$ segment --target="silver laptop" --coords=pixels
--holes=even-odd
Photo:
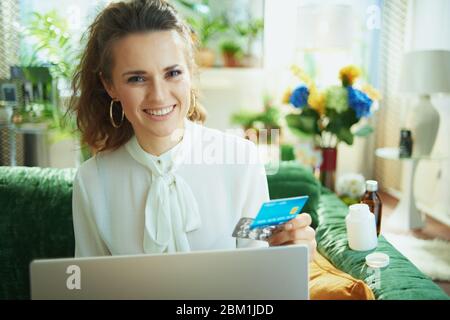
[[[251,248],[216,251],[202,251],[186,253],[114,256],[103,257],[38,260],[33,261],[30,266],[31,288],[31,299],[205,299],[309,299],[308,247],[304,245],[293,245],[267,248]]]

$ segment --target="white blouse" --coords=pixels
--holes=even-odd
[[[269,200],[268,188],[264,166],[259,159],[256,146],[250,141],[193,123],[186,119],[184,137],[176,146],[158,157],[145,152],[139,145],[135,137],[115,151],[101,152],[81,165],[74,180],[73,191],[73,219],[75,238],[75,257],[204,250],[229,249],[239,247],[267,247],[267,242],[232,238],[232,231],[241,217],[254,217],[263,202]]]

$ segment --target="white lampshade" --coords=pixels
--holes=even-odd
[[[405,54],[403,58],[400,79],[399,89],[403,92],[413,93],[423,95],[421,94],[443,93],[450,92],[450,51],[442,50],[423,50],[419,51],[412,51]]]
[[[354,25],[354,19],[352,15],[352,7],[348,5],[333,4],[321,5],[309,5],[303,5],[298,8],[297,21],[297,35],[296,48],[302,50],[318,50],[341,49],[349,49],[352,45]]]

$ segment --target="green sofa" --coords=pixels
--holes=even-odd
[[[74,252],[74,239],[72,223],[71,205],[72,182],[76,169],[65,169],[14,167],[0,167],[0,299],[29,299],[29,264],[33,259],[46,258],[72,257]],[[362,253],[349,250],[346,238],[345,218],[347,206],[334,194],[320,185],[310,171],[293,162],[282,162],[276,175],[268,175],[269,190],[272,199],[306,194],[311,197],[304,211],[312,213],[313,223],[317,233],[318,251],[338,268],[369,284],[377,299],[449,299],[443,291],[393,247],[381,235],[377,250],[389,254],[391,263],[376,278],[373,270],[368,270],[364,263],[364,258],[367,252]]]

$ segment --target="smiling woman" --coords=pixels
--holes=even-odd
[[[256,146],[250,141],[201,126],[205,114],[197,102],[191,80],[195,69],[191,32],[170,4],[162,0],[135,0],[111,4],[99,14],[89,29],[88,42],[73,82],[73,90],[80,95],[71,100],[71,110],[76,114],[78,127],[81,132],[83,141],[96,151],[94,157],[83,163],[77,173],[73,186],[73,218],[76,247],[76,256],[90,256],[188,251],[194,250],[223,249],[248,246],[267,246],[267,244],[252,240],[236,241],[231,234],[239,218],[255,216],[261,204],[269,199],[267,182],[263,164],[259,161]],[[269,244],[274,245],[303,243],[315,250],[314,230],[310,227],[311,219],[308,214],[292,220]]]
[[[102,82],[110,97],[115,101],[119,101],[126,118],[131,124],[141,146],[148,152],[159,154],[173,146],[158,143],[158,141],[172,133],[176,129],[183,129],[183,121],[187,115],[190,105],[191,78],[189,64],[185,52],[187,48],[177,30],[150,32],[131,34],[115,42],[112,48],[112,54],[114,58],[110,81],[101,77]],[[152,139],[144,139],[144,137],[152,137]],[[158,150],[159,144],[163,149]]]
[[[203,122],[207,113],[196,102],[195,92],[191,84],[191,77],[196,71],[194,59],[194,46],[190,29],[181,19],[172,7],[163,1],[132,1],[128,3],[113,3],[97,16],[89,28],[87,45],[72,83],[73,91],[81,94],[72,98],[69,105],[70,111],[76,115],[78,127],[82,133],[82,142],[90,146],[94,152],[117,149],[136,132],[140,143],[145,132],[157,137],[164,136],[175,127],[182,128],[182,118],[187,116],[190,120]]]

